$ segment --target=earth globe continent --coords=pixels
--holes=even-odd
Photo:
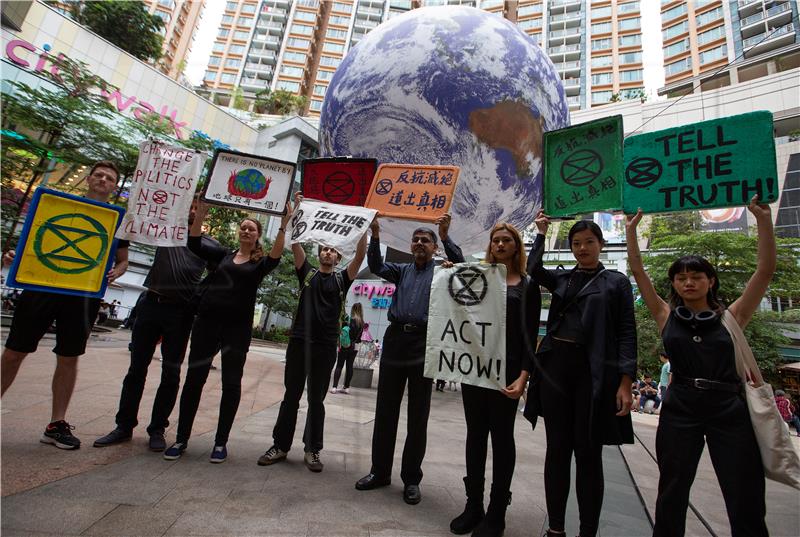
[[[381,24],[362,39],[345,57],[328,87],[320,117],[320,150],[324,157],[346,155],[377,158],[380,163],[460,166],[460,175],[450,210],[452,217],[450,236],[467,254],[484,251],[488,242],[487,232],[496,222],[511,222],[521,230],[529,226],[542,202],[542,173],[543,133],[569,126],[569,113],[563,86],[551,61],[532,38],[506,19],[475,8],[446,6],[415,9]],[[420,222],[381,218],[381,242],[402,251],[408,251],[411,234]]]
[[[232,194],[239,196],[257,199],[263,198],[266,194],[267,181],[263,174],[259,171],[255,169],[245,169],[235,174],[232,178],[232,182],[230,190]]]

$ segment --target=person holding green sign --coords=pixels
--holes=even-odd
[[[602,446],[634,443],[630,413],[632,398],[631,384],[636,376],[637,350],[632,288],[627,275],[604,267],[599,258],[605,243],[601,229],[593,221],[581,220],[572,226],[568,235],[569,243],[578,265],[571,269],[545,269],[542,261],[546,233],[551,220],[541,210],[535,220],[538,231],[528,262],[528,271],[534,282],[547,288],[552,294],[546,334],[535,357],[524,416],[535,426],[539,414],[545,418],[547,445],[544,472],[546,502],[549,521],[548,537],[565,535],[565,516],[570,487],[571,462],[574,452],[576,467],[576,489],[579,511],[581,537],[593,537],[598,531],[604,488]]]
[[[677,537],[684,535],[690,490],[704,446],[706,442],[725,502],[733,536],[767,536],[765,496],[765,478],[761,457],[742,390],[742,381],[737,373],[734,341],[722,318],[728,313],[743,330],[758,308],[776,268],[776,248],[770,206],[758,203],[758,197],[754,195],[748,208],[755,217],[758,229],[758,264],[742,295],[727,308],[718,297],[719,281],[714,267],[704,258],[692,255],[679,258],[669,268],[668,275],[671,285],[668,303],[659,296],[643,265],[638,245],[636,229],[642,217],[642,210],[627,218],[626,237],[629,264],[645,303],[657,324],[671,364],[672,381],[662,406],[656,440],[656,449],[660,475],[656,505],[654,536]]]

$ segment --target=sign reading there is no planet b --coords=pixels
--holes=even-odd
[[[764,110],[750,113],[707,121],[630,137],[624,142],[624,211],[632,214],[640,207],[645,213],[679,211],[747,205],[756,193],[763,204],[776,201],[778,194],[777,169],[773,130],[772,114]]]
[[[547,214],[554,217],[575,215],[597,211],[613,211],[622,209],[622,145],[623,125],[622,116],[618,115],[544,133],[544,209]]]

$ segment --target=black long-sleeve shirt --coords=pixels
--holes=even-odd
[[[427,323],[430,294],[434,264],[433,259],[421,268],[414,263],[399,263],[384,262],[380,252],[380,243],[378,239],[372,237],[368,250],[368,264],[372,273],[396,285],[396,290],[387,315],[388,320],[395,323],[423,325]],[[449,237],[442,241],[448,259],[464,259],[460,249]]]

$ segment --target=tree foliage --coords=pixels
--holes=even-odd
[[[267,308],[265,318],[269,317],[270,313],[275,312],[292,319],[298,306],[301,289],[295,270],[293,254],[290,249],[285,249],[280,264],[263,281],[258,293],[258,302],[264,304]],[[311,245],[307,244],[303,246],[307,258],[312,265],[316,266],[319,262]],[[272,242],[265,240],[265,250],[272,247]]]
[[[95,0],[95,1],[75,3],[72,12],[73,17],[77,22],[86,26],[100,36],[139,59],[145,61],[156,61],[162,56],[163,38],[159,32],[164,28],[164,21],[158,16],[149,14],[143,2],[119,0]]]
[[[307,98],[303,96],[298,96],[287,90],[275,90],[265,89],[256,93],[255,110],[259,113],[286,115],[300,112],[307,105]]]

